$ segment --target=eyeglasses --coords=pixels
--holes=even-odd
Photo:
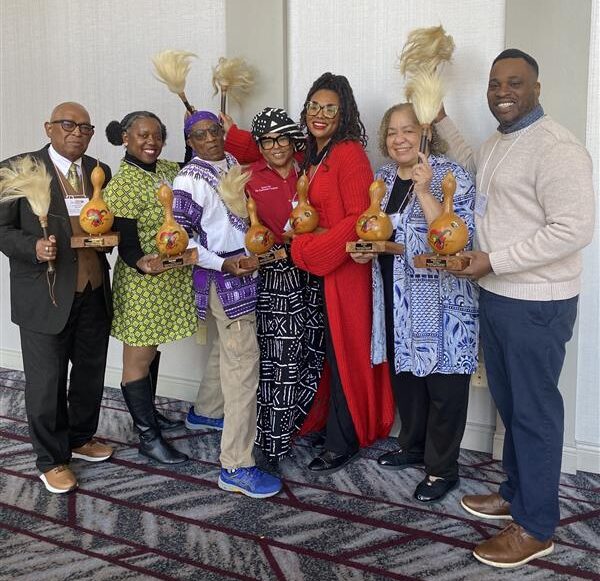
[[[50,121],[49,124],[60,124],[63,130],[69,133],[73,132],[78,127],[80,132],[83,135],[92,135],[94,132],[94,126],[88,123],[77,123],[74,121],[66,119],[62,119],[60,120]]]
[[[260,146],[265,150],[269,150],[273,148],[276,144],[280,147],[285,147],[289,146],[292,141],[288,135],[281,134],[276,137],[262,137],[258,139]]]
[[[198,130],[192,131],[189,135],[190,138],[202,141],[206,140],[209,134],[214,137],[219,137],[223,132],[223,128],[219,125],[215,124],[204,130]]]
[[[321,105],[314,101],[308,101],[305,106],[306,113],[310,116],[317,116],[322,110],[323,117],[330,119],[335,118],[339,111],[339,106],[332,104]]]

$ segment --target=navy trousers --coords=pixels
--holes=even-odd
[[[503,466],[508,479],[500,485],[500,495],[511,504],[511,514],[514,520],[530,534],[542,542],[552,536],[560,518],[558,496],[563,440],[564,418],[563,400],[558,388],[558,380],[564,361],[566,344],[571,337],[576,316],[578,297],[553,301],[532,301],[507,298],[482,289],[479,300],[481,335],[489,387],[506,429],[503,453]]]

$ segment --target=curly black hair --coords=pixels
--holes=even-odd
[[[345,76],[326,72],[315,81],[308,92],[305,103],[309,102],[314,94],[320,90],[332,90],[338,95],[340,102],[340,123],[330,142],[332,144],[347,140],[360,142],[365,148],[368,140],[365,128],[361,120],[360,115],[352,89],[348,80]],[[307,148],[305,158],[305,166],[316,152],[316,140],[308,130],[307,141]],[[300,125],[303,129],[307,128],[305,107],[303,107],[300,118]]]
[[[150,118],[156,120],[160,127],[163,142],[166,142],[167,132],[166,127],[157,115],[148,111],[135,111],[128,114],[119,122],[115,120],[110,122],[105,129],[106,136],[109,142],[114,145],[123,145],[123,133],[128,131],[135,121],[142,118]]]

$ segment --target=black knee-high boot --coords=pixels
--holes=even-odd
[[[174,464],[184,462],[189,459],[187,455],[180,452],[163,439],[155,415],[155,411],[153,403],[152,386],[151,377],[147,377],[121,385],[123,396],[138,432],[140,441],[139,448],[139,453],[164,464]]]
[[[161,431],[173,430],[184,426],[183,420],[176,420],[168,418],[163,415],[155,408],[155,416],[159,427]],[[161,355],[160,351],[157,351],[149,367],[149,372],[152,383],[152,387],[153,403],[156,393],[158,376],[159,364]]]

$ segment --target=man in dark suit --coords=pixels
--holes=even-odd
[[[81,231],[78,218],[83,196],[91,196],[90,174],[97,161],[84,155],[94,132],[88,112],[79,103],[67,102],[56,106],[44,128],[51,143],[38,151],[27,154],[42,162],[52,177],[47,240],[43,236],[39,221],[26,199],[0,204],[0,250],[9,258],[10,268],[12,321],[20,327],[21,347],[26,381],[25,400],[30,434],[42,480],[51,493],[64,493],[76,488],[77,481],[69,466],[72,457],[94,462],[105,460],[113,453],[112,448],[93,439],[98,423],[102,395],[111,316],[111,302],[108,263],[103,252],[90,248],[74,250],[70,245],[70,236]],[[46,272],[49,260],[54,260],[56,271],[54,288],[55,304],[51,300]],[[101,163],[106,176],[105,186],[111,175],[109,167]],[[67,392],[68,362],[72,364]]]

